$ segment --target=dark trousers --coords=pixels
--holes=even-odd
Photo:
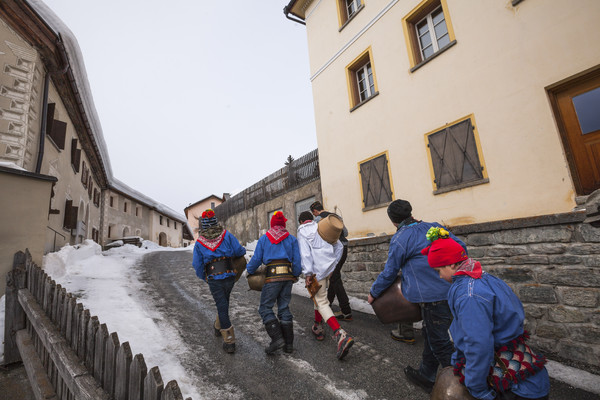
[[[260,304],[258,310],[264,324],[277,318],[276,317],[273,311],[273,307],[277,301],[278,317],[281,322],[291,322],[293,319],[293,315],[289,309],[289,305],[291,300],[292,288],[294,282],[291,280],[286,281],[281,281],[266,283],[265,284],[261,292]]]
[[[221,328],[222,329],[227,329],[232,326],[229,316],[229,301],[231,292],[235,283],[235,277],[229,277],[227,278],[218,280],[210,278],[207,281],[210,290],[216,305]]]
[[[439,364],[443,368],[451,365],[451,357],[454,351],[454,345],[450,338],[448,331],[453,318],[450,310],[447,301],[437,301],[439,302],[423,303],[420,304],[423,321],[422,335],[424,340],[424,346],[421,365],[419,371],[424,377],[431,381],[435,381],[437,371]]]
[[[330,277],[328,290],[327,293],[327,297],[330,304],[334,301],[337,295],[338,300],[341,310],[344,314],[350,314],[351,310],[348,296],[345,290],[341,276],[341,270],[345,261],[347,257],[348,248],[346,244],[343,247],[343,252],[340,260],[336,266]]]

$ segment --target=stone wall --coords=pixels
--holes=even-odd
[[[501,278],[508,283],[523,303],[526,314],[526,329],[531,332],[533,345],[550,358],[597,373],[600,373],[600,230],[582,222],[586,216],[583,212],[569,213],[453,227],[452,231],[464,240],[468,247],[469,255],[481,262],[484,270]],[[366,299],[372,283],[382,270],[387,258],[390,235],[350,241],[348,258],[343,270],[345,286],[350,295]]]
[[[276,210],[282,210],[288,221],[286,224],[287,229],[292,235],[296,236],[297,226],[296,203],[311,197],[313,197],[317,200],[322,201],[320,178],[309,183],[294,190],[289,191],[273,199],[257,205],[251,208],[232,215],[224,221],[221,221],[225,228],[233,233],[242,245],[255,241],[269,228],[269,222],[268,217],[270,213]]]

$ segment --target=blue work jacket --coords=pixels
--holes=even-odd
[[[245,255],[246,251],[244,247],[242,247],[236,237],[228,231],[226,231],[222,243],[213,251],[203,246],[200,242],[196,241],[193,253],[193,259],[192,264],[198,277],[206,281],[206,275],[204,266],[208,263],[217,258],[224,257],[239,257]],[[219,275],[215,275],[213,279],[224,279],[235,275],[235,273],[226,273]]]
[[[454,317],[450,330],[456,349],[452,357],[453,366],[462,358],[466,359],[465,372],[465,385],[473,396],[479,399],[493,400],[497,393],[489,387],[486,380],[494,361],[494,350],[523,334],[525,316],[522,303],[507,284],[499,278],[484,272],[480,278],[476,279],[466,275],[455,275],[448,296],[449,306]],[[511,387],[512,392],[524,398],[536,398],[545,396],[549,391],[549,378],[546,368]]]
[[[431,244],[425,236],[430,227],[444,227],[438,223],[417,222],[399,228],[390,241],[388,256],[384,269],[379,275],[371,287],[370,293],[375,298],[379,297],[385,289],[392,285],[401,269],[401,286],[403,295],[410,303],[426,303],[447,300],[447,295],[450,284],[439,277],[438,272],[429,266],[426,256],[420,251]],[[450,237],[459,243],[466,250],[465,244],[450,232]]]
[[[272,244],[266,235],[262,235],[259,239],[251,259],[247,264],[246,268],[249,274],[253,274],[261,264],[267,264],[275,260],[281,260],[288,259],[292,264],[292,273],[295,277],[299,276],[302,271],[301,260],[297,238],[290,234],[287,237],[277,244]]]

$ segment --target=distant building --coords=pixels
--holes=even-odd
[[[103,245],[126,236],[140,236],[166,246],[178,247],[192,240],[185,217],[117,180],[113,175],[107,150],[87,79],[82,56],[75,37],[53,12],[41,1],[8,0],[0,2],[0,57],[2,68],[0,72],[0,186],[2,191],[0,217],[3,222],[0,231],[3,242],[0,246],[0,296],[4,293],[4,274],[11,268],[14,252],[29,248],[35,262],[41,266],[43,253],[57,250],[67,244],[74,245],[90,238]]]
[[[199,220],[202,214],[202,212],[209,208],[214,210],[217,206],[224,202],[227,197],[229,197],[229,194],[224,194],[223,197],[219,197],[213,194],[203,199],[191,204],[183,210],[187,219],[188,223],[191,228],[193,232],[194,239],[197,239],[198,236]]]
[[[395,199],[407,199],[413,203],[415,216],[442,221],[452,226],[567,212],[576,207],[576,197],[585,195],[600,187],[600,54],[597,44],[600,40],[600,2],[591,0],[573,3],[559,0],[490,1],[426,0],[341,0],[327,1],[291,0],[284,11],[289,18],[306,24],[324,205],[328,209],[340,209],[353,238],[394,232],[386,213],[386,206]]]

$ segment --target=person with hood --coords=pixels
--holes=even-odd
[[[265,349],[266,354],[271,354],[285,346],[284,352],[292,353],[294,336],[293,329],[293,316],[289,308],[292,291],[292,286],[301,272],[301,264],[298,243],[297,239],[287,231],[286,226],[287,219],[281,211],[276,211],[273,215],[270,222],[270,229],[263,235],[259,239],[252,257],[246,267],[248,274],[254,274],[261,264],[266,264],[266,280],[261,292],[260,304],[258,310],[266,330],[271,339],[271,343]],[[273,307],[277,302],[278,316],[273,311]]]
[[[394,281],[400,272],[402,293],[409,302],[420,304],[423,323],[421,332],[424,344],[421,363],[418,369],[408,366],[404,370],[407,379],[429,393],[433,387],[439,365],[445,367],[450,366],[454,346],[448,332],[452,317],[447,301],[449,283],[442,281],[428,265],[427,258],[420,252],[428,243],[424,235],[432,227],[442,227],[438,222],[431,223],[418,220],[412,217],[412,206],[408,201],[399,199],[389,204],[387,209],[388,217],[397,229],[390,242],[388,256],[384,269],[372,285],[368,299],[369,304],[375,301]],[[455,240],[466,249],[464,243],[452,235]]]
[[[208,209],[201,214],[199,235],[194,247],[192,264],[198,277],[207,282],[217,308],[217,317],[214,324],[215,336],[223,336],[223,349],[228,353],[235,353],[235,338],[234,329],[229,317],[229,307],[230,295],[234,285],[236,273],[232,265],[232,258],[244,256],[246,252],[234,235],[224,229],[218,222],[213,209]]]
[[[299,218],[298,239],[302,264],[302,271],[305,276],[305,283],[308,288],[312,280],[316,280],[320,286],[319,290],[314,296],[314,305],[315,321],[311,329],[316,339],[320,341],[324,339],[323,320],[327,323],[334,333],[333,338],[336,342],[337,348],[336,356],[340,361],[347,355],[355,340],[341,328],[331,309],[327,294],[327,289],[330,277],[342,256],[343,246],[338,239],[333,245],[324,240],[318,233],[318,224],[313,221],[313,215],[308,210],[300,214]]]
[[[436,227],[429,229],[426,237],[432,243],[422,250],[422,254],[427,256],[428,264],[438,273],[440,278],[451,284],[448,294],[448,303],[454,319],[450,327],[456,350],[452,356],[454,371],[473,397],[486,400],[501,399],[548,399],[550,383],[548,373],[544,366],[546,359],[541,355],[534,353],[527,344],[528,332],[524,330],[525,315],[521,301],[503,280],[483,271],[480,263],[468,257],[463,247],[453,239],[446,230]]]

